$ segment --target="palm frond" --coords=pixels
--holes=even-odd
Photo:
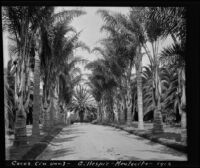
[[[163,49],[160,55],[160,61],[164,64],[174,64],[172,65],[178,64],[180,66],[184,65],[185,59],[185,52],[183,46],[180,45],[182,44],[172,44],[172,45],[167,47]]]
[[[105,23],[113,27],[114,27],[118,24],[116,19],[112,16],[108,10],[99,10],[98,9],[97,14],[100,14],[102,18],[103,18]]]
[[[67,22],[68,24],[72,21],[74,17],[78,17],[84,14],[85,14],[87,13],[81,10],[65,10],[63,11],[53,15],[52,20],[54,23],[61,22],[61,23],[63,22]]]
[[[90,49],[84,42],[78,41],[80,42],[75,43],[74,49],[80,48],[85,50],[89,53],[90,53]]]

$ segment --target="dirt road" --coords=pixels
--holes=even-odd
[[[160,144],[154,143],[146,139],[133,135],[121,130],[106,126],[95,125],[83,123],[78,123],[65,127],[53,140],[43,152],[35,160],[161,160],[182,161],[187,160],[186,154],[177,151]]]

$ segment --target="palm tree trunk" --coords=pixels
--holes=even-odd
[[[36,53],[35,55],[35,59],[34,76],[34,90],[33,107],[33,115],[32,113],[33,119],[32,136],[36,138],[40,135],[39,121],[40,111],[40,60],[38,52],[34,52]]]
[[[154,78],[155,82],[154,80],[155,84],[155,91],[156,97],[155,95],[156,100],[156,104],[154,112],[154,118],[153,129],[153,133],[163,133],[164,129],[163,131],[163,124],[161,110],[161,95],[160,80],[158,70],[159,72],[158,66],[156,66],[155,69],[155,80]]]
[[[179,112],[181,116],[181,126],[184,130],[186,127],[186,101],[185,86],[185,69],[183,68],[179,68],[178,71],[178,88],[179,100],[180,98],[179,103],[180,101],[179,106],[179,108],[180,112]]]
[[[111,122],[111,113],[110,104],[110,100],[108,92],[106,92],[106,98],[105,96],[106,103],[105,101],[106,105],[105,108],[106,106],[105,111],[106,116],[105,121],[107,123]]]
[[[98,107],[97,112],[97,120],[98,124],[100,121],[101,115],[100,117],[101,109],[100,110],[101,106],[100,102],[97,102],[97,109]]]
[[[54,96],[53,101],[55,112],[55,124],[57,124],[59,120],[58,111],[58,99],[56,99],[57,94],[56,96],[57,92],[56,93],[58,85],[56,85],[55,88],[54,92],[55,98]]]
[[[181,126],[184,130],[185,129],[187,124],[186,111],[186,99],[185,90],[185,86],[183,83],[182,90],[183,90],[181,100],[181,108],[182,112],[181,119]]]
[[[117,118],[117,122],[119,125],[120,121],[120,101],[118,97],[116,98],[117,100],[116,101],[117,105],[116,103],[117,109],[117,115],[116,113]]]
[[[44,96],[44,103],[43,107],[44,117],[44,125],[43,126],[44,130],[48,131],[50,127],[50,114],[49,116],[50,110],[50,104],[47,103],[47,95],[48,97],[47,92],[47,87],[45,87]]]
[[[103,111],[102,116],[102,123],[106,123],[107,121],[107,111],[106,113],[107,109],[107,102],[105,96],[105,95],[104,93],[103,99],[103,103],[101,104],[103,104],[102,108],[103,106],[102,113]]]
[[[120,112],[121,108],[120,101],[120,88],[117,88],[116,93],[116,100],[117,114],[117,123],[120,124]]]
[[[143,116],[143,102],[142,87],[142,79],[141,75],[142,71],[142,58],[140,54],[138,54],[137,59],[136,66],[136,70],[137,86],[137,94],[138,98],[137,96],[138,112],[138,128],[140,129],[144,129]]]
[[[23,97],[25,85],[25,63],[23,59],[22,62],[21,67],[20,64],[18,66],[16,76],[17,82],[16,80],[17,86],[16,91],[18,92],[16,93],[17,99],[17,109],[16,114],[15,131],[15,137],[13,145],[16,146],[26,145],[27,143],[26,126],[26,115],[23,104]],[[19,84],[19,88],[18,86]]]
[[[8,95],[7,84],[7,80],[5,74],[4,75],[4,114],[5,130],[5,145],[10,143],[10,141],[8,135],[9,122],[8,115]],[[8,160],[10,159],[10,153],[8,148],[6,148],[5,155],[6,155],[5,159]]]
[[[114,96],[114,103],[113,107],[114,115],[114,122],[117,123],[118,123],[118,101],[117,96]]]
[[[185,142],[187,138],[187,130],[186,132],[187,123],[186,106],[186,98],[185,81],[185,68],[183,67],[184,68],[179,68],[178,71],[178,77],[179,93],[180,96],[179,97],[180,101],[179,108],[181,116],[181,129],[182,127],[181,139],[184,143]]]
[[[126,101],[122,93],[121,96],[120,107],[120,111],[119,120],[120,124],[124,124],[125,122],[125,111]]]
[[[52,127],[53,126],[55,121],[54,120],[54,113],[55,111],[53,101],[53,89],[51,89],[50,92],[50,99],[51,103],[50,110],[50,114],[49,118],[50,116],[50,120],[49,123],[50,121],[49,126]]]
[[[103,100],[101,100],[100,103],[100,112],[99,110],[100,114],[99,112],[100,116],[100,123],[102,123],[103,119]]]
[[[114,102],[113,99],[113,91],[111,90],[109,90],[109,96],[108,94],[109,98],[109,109],[110,119],[109,117],[110,121],[110,122],[114,122],[114,117],[115,117],[113,109]]]
[[[131,86],[130,81],[128,81],[127,87],[126,100],[127,114],[127,125],[129,125],[130,126],[132,122],[132,101]]]
[[[132,121],[134,121],[135,115],[135,107],[136,105],[135,100],[136,102],[135,96],[136,94],[133,95],[132,106]]]

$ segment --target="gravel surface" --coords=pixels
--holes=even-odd
[[[149,140],[128,133],[122,130],[114,129],[116,128],[106,126],[89,124],[85,123],[75,123],[75,124],[65,127],[52,141],[48,146],[35,160],[157,160],[180,161],[186,161],[187,159],[186,154],[177,151],[160,144],[152,142]]]

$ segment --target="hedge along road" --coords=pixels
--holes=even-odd
[[[95,125],[86,123],[77,123],[65,127],[52,141],[47,147],[35,160],[136,160],[154,160],[183,161],[187,161],[187,155],[178,151],[157,143],[151,142],[152,141],[128,133],[122,130],[116,129],[112,127],[99,125]]]

